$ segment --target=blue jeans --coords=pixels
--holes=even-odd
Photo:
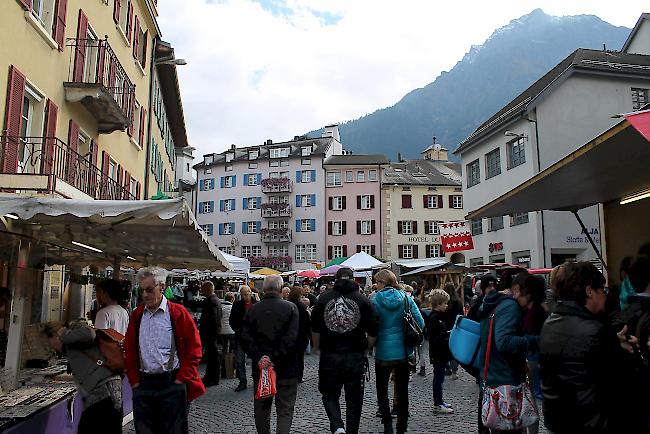
[[[246,361],[246,355],[242,347],[241,343],[239,339],[237,339],[235,349],[235,367],[238,379],[240,383],[245,385],[247,384]]]
[[[446,363],[434,362],[433,365],[433,395],[434,405],[443,405],[443,385],[445,377],[445,370],[447,365]]]

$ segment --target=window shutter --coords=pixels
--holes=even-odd
[[[257,174],[257,184],[260,184],[261,182],[262,177],[261,173],[259,174]]]
[[[328,222],[327,227],[328,235],[332,235],[333,233],[333,224],[330,220],[330,222]]]
[[[300,183],[302,179],[301,175],[301,171],[296,171],[296,183]]]
[[[375,245],[373,245],[375,244],[371,245],[371,255],[374,256],[376,254]]]
[[[412,208],[412,197],[409,193],[409,195],[402,195],[402,208]]]
[[[248,232],[248,222],[243,221],[242,224],[242,234],[247,234]]]
[[[127,16],[127,20],[126,35],[128,40],[131,41],[131,39],[133,31],[133,2],[129,2],[128,7]]]
[[[371,234],[373,234],[373,236],[376,232],[376,222],[377,221],[373,220],[371,222]]]
[[[84,71],[86,52],[86,48],[81,41],[85,40],[87,38],[88,26],[88,18],[80,8],[78,18],[77,39],[77,43],[73,76],[75,82],[83,82],[84,76]]]
[[[333,197],[329,197],[328,200],[328,208],[329,210],[333,210]]]
[[[31,10],[32,8],[32,0],[19,0],[19,2],[24,6],[22,7],[26,10]]]
[[[412,245],[412,255],[414,259],[418,259],[418,245]]]
[[[315,182],[316,180],[316,170],[311,170],[311,174],[310,176],[311,182]]]
[[[65,44],[65,32],[66,24],[67,4],[68,0],[58,0],[56,4],[56,18],[54,26],[54,39],[58,46],[59,51],[63,51]]]
[[[121,0],[114,0],[114,9],[113,18],[115,23],[119,25],[121,6]]]
[[[412,226],[413,234],[417,234],[417,221],[412,221]]]
[[[398,221],[397,223],[398,229],[398,234],[402,234],[403,232],[403,223],[402,221]]]
[[[301,230],[301,226],[302,220],[300,219],[296,219],[296,232],[300,232]]]
[[[132,50],[133,58],[136,59],[138,58],[139,44],[139,36],[140,32],[141,32],[139,23],[140,23],[138,16],[136,15],[134,19],[133,35],[133,39]]]
[[[311,196],[311,206],[314,207],[316,206],[316,196],[317,195],[313,194]]]
[[[342,234],[345,235],[347,234],[347,223],[348,222],[344,221],[342,223]],[[346,256],[345,254],[344,256]]]
[[[120,188],[123,184],[123,169],[121,165],[118,165],[117,176],[117,184]],[[118,193],[116,199],[123,199],[122,192],[118,187]],[[74,174],[73,172],[73,176],[69,178],[73,179]],[[69,169],[70,171],[70,166]]]
[[[102,172],[103,176],[107,178],[108,177],[110,160],[110,155],[107,151],[102,151]]]
[[[425,257],[427,258],[431,258],[432,256],[432,250],[430,245],[426,245],[425,248]]]
[[[148,35],[148,30],[144,32],[143,45],[142,52],[143,54],[141,64],[143,70],[146,66],[147,55]]]
[[[44,174],[51,174],[53,168],[54,148],[56,141],[55,139],[56,135],[56,128],[58,113],[58,108],[52,101],[48,99],[46,109],[45,133],[46,137],[43,161],[42,166]]]
[[[301,195],[296,195],[296,207],[301,207]]]
[[[147,119],[147,112],[146,108],[142,107],[141,109],[140,116],[140,125],[139,140],[139,144],[144,148],[145,127]]]
[[[221,200],[219,201],[220,205],[220,212],[224,212],[225,208],[225,200]]]
[[[403,245],[398,245],[398,257],[401,259],[403,259],[404,255],[403,249]]]
[[[357,209],[361,209],[361,195],[357,195]]]
[[[362,222],[358,220],[356,222],[357,233],[356,231],[357,234],[361,234],[361,230]]]
[[[328,255],[328,259],[332,259],[333,257],[333,246],[329,246],[327,247]]]
[[[437,202],[438,208],[443,208],[444,206],[443,201],[443,197],[442,195],[438,195],[437,198]]]
[[[342,199],[342,209],[345,210],[346,208],[346,196],[343,196]]]
[[[69,122],[68,147],[70,151],[67,154],[67,181],[74,185],[75,175],[77,164],[78,139],[79,137],[79,127],[71,118]],[[118,169],[118,185],[122,185],[119,171]]]
[[[129,137],[133,137],[134,131],[135,111],[135,98],[132,99],[132,104],[130,122],[127,128],[127,133]]]
[[[343,256],[346,257],[348,256],[348,252],[347,245],[344,245],[343,248]]]
[[[132,199],[131,195],[130,184],[131,177],[130,176],[130,172],[125,170],[124,175],[123,186],[125,190],[125,197],[123,197],[127,200],[131,200]]]
[[[314,219],[310,219],[310,231],[315,231],[316,229],[316,220]]]
[[[423,195],[423,207],[426,208],[424,209],[429,208],[428,203],[428,201],[429,195]]]
[[[141,185],[139,181],[137,181],[136,184],[136,199],[140,200]]]
[[[249,184],[249,176],[248,174],[244,174],[243,177],[243,184],[244,186],[248,186]]]
[[[235,211],[236,209],[236,203],[235,199],[229,199],[229,200],[231,203],[231,211]]]
[[[448,198],[448,205],[450,209],[453,209],[453,200],[454,196],[453,195],[449,195]]]
[[[357,253],[361,252],[362,246],[360,245],[356,245],[356,251]]]
[[[210,205],[210,209],[211,209],[210,213],[214,212],[214,201],[208,201],[208,202]]]
[[[429,221],[424,221],[424,234],[426,235],[430,234],[430,226]]]
[[[225,177],[221,176],[223,177],[220,177],[220,188],[224,188],[225,182]]]
[[[370,208],[373,209],[375,208],[375,197],[374,195],[370,195]]]
[[[247,210],[249,208],[248,205],[248,198],[243,198],[243,205],[242,209]]]
[[[236,175],[233,175],[232,178],[232,187],[236,187]]]
[[[224,225],[223,223],[219,223],[218,226],[218,231],[219,235],[223,235],[224,231]]]
[[[261,227],[261,221],[257,221],[256,224],[256,233],[260,233]]]

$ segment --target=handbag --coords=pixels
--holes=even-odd
[[[477,376],[480,371],[481,363],[478,356],[480,351],[480,324],[464,316],[458,315],[449,336],[449,348],[455,360],[471,369],[476,370]]]
[[[404,348],[407,361],[412,366],[417,366],[416,351],[409,352],[408,349],[412,349],[418,347],[423,343],[424,337],[423,331],[413,316],[408,298],[408,295],[405,294],[404,299],[403,325],[404,335]]]
[[[490,325],[488,337],[488,342],[484,365],[484,381],[481,414],[483,424],[488,428],[499,431],[508,431],[519,430],[534,424],[539,421],[539,414],[536,403],[529,386],[525,381],[518,385],[503,385],[495,387],[487,386],[489,364],[493,332],[494,312],[491,313],[490,320]]]
[[[99,366],[103,366],[107,368],[114,374],[122,374],[125,370],[125,361],[124,336],[113,329],[95,329],[96,339],[96,344],[102,357],[98,359],[94,357],[86,351],[81,351],[84,354]]]

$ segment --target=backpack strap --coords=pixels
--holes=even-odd
[[[488,341],[485,359],[484,364],[484,383],[487,384],[488,378],[489,365],[491,350],[493,331],[494,318],[496,309],[490,314],[490,323],[488,337]]]

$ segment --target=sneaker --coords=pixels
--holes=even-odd
[[[333,434],[345,434],[345,430],[344,428],[340,428],[336,430]]]
[[[239,383],[239,384],[235,390],[235,392],[239,392],[247,389],[247,385],[244,383]]]
[[[444,404],[440,405],[434,405],[433,408],[434,413],[443,414],[449,414],[454,413],[454,411],[452,407],[447,404],[442,403]]]

